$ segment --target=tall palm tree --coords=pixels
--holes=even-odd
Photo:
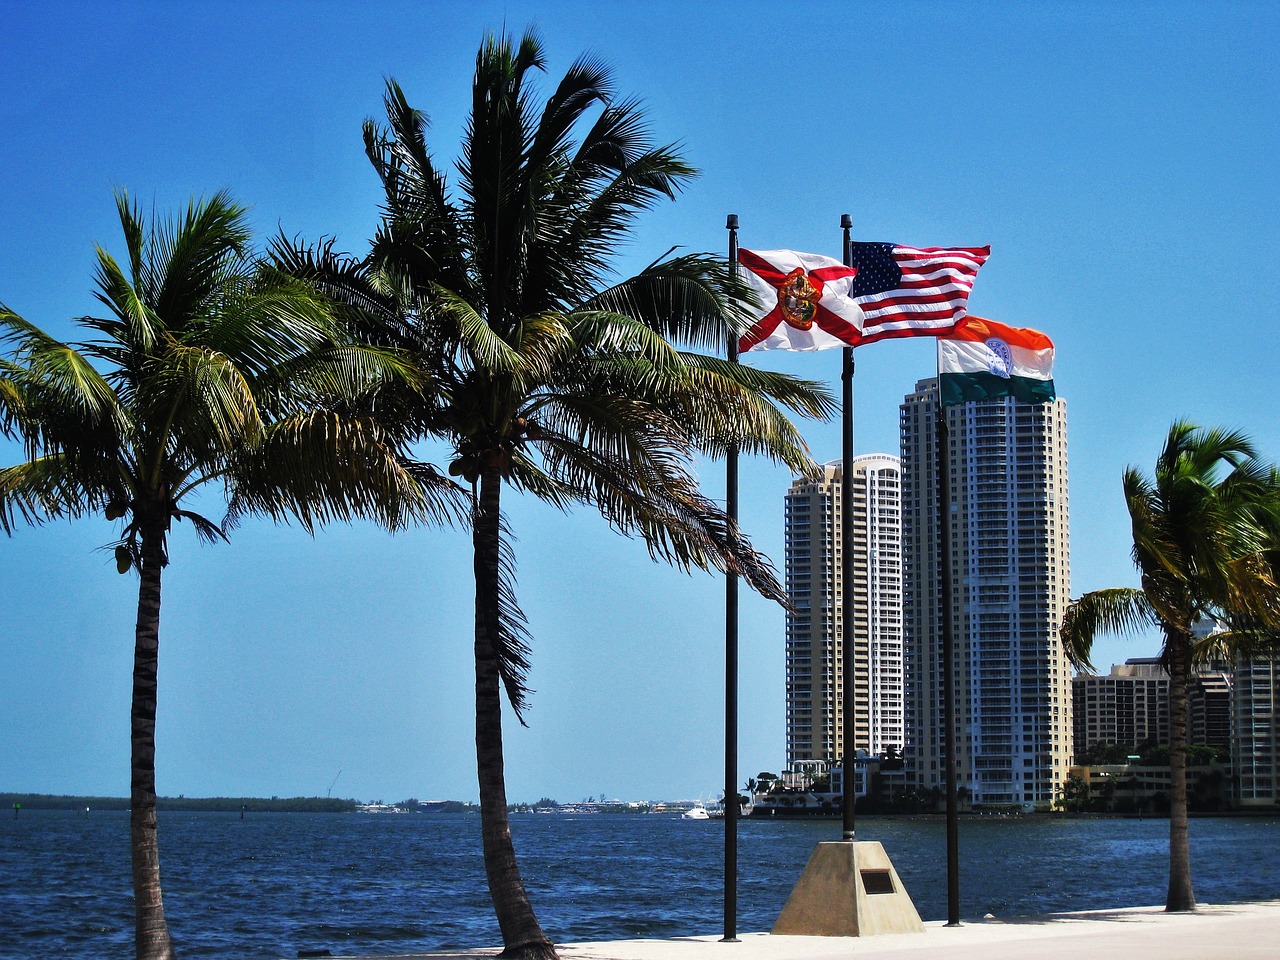
[[[1123,491],[1132,523],[1134,560],[1141,577],[1142,588],[1111,588],[1088,593],[1069,604],[1060,632],[1067,654],[1076,666],[1089,667],[1092,642],[1099,633],[1134,634],[1155,625],[1163,634],[1161,658],[1170,676],[1170,864],[1166,911],[1195,910],[1188,835],[1186,767],[1187,757],[1188,680],[1199,649],[1193,637],[1193,626],[1203,618],[1215,618],[1239,626],[1237,633],[1216,639],[1216,647],[1257,636],[1261,627],[1274,623],[1278,592],[1269,552],[1275,550],[1275,520],[1280,491],[1275,471],[1259,463],[1249,440],[1238,432],[1204,429],[1178,420],[1171,427],[1151,478],[1132,466],[1124,472]]]
[[[16,522],[99,513],[124,525],[115,552],[118,570],[139,573],[131,719],[131,837],[137,957],[172,957],[160,886],[154,761],[161,590],[171,524],[187,520],[201,540],[225,539],[227,528],[187,508],[210,485],[221,484],[229,500],[229,520],[252,512],[297,519],[308,529],[327,520],[370,515],[391,528],[448,508],[447,480],[404,470],[373,419],[352,413],[369,387],[410,370],[385,351],[341,345],[325,301],[302,283],[254,260],[244,211],[221,192],[208,201],[192,202],[183,219],[151,226],[123,193],[116,198],[128,259],[124,268],[99,247],[96,296],[108,313],[79,321],[96,339],[80,344],[61,343],[0,305],[0,338],[12,348],[0,373],[5,422],[25,441],[29,460],[0,470],[0,525],[9,533]]]
[[[510,834],[503,767],[502,690],[523,723],[529,655],[527,625],[515,598],[514,569],[502,508],[504,490],[526,491],[564,510],[578,503],[595,506],[618,531],[642,539],[653,557],[681,567],[730,570],[773,599],[784,596],[769,564],[747,544],[724,512],[701,493],[691,467],[697,456],[734,450],[769,455],[799,471],[813,468],[802,441],[780,407],[811,416],[829,416],[833,401],[818,385],[678,349],[721,348],[744,327],[735,305],[742,289],[726,265],[704,255],[664,256],[630,278],[616,278],[611,264],[640,212],[679,190],[695,173],[671,148],[650,143],[637,102],[614,99],[606,68],[590,57],[577,60],[542,104],[530,86],[545,64],[539,39],[528,32],[514,45],[505,36],[487,38],[477,56],[471,113],[462,142],[456,197],[427,149],[427,121],[391,80],[384,99],[388,124],[365,123],[364,146],[386,192],[383,218],[369,255],[361,261],[334,255],[331,244],[310,248],[281,239],[274,249],[278,262],[330,292],[362,339],[411,352],[440,388],[429,396],[383,392],[381,411],[407,438],[442,437],[454,450],[450,473],[471,485],[475,592],[476,748],[485,870],[508,957],[555,957],[525,893]]]

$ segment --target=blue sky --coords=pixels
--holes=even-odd
[[[336,235],[339,248],[361,252],[377,221],[377,182],[361,151],[360,122],[379,113],[385,76],[432,118],[434,155],[451,160],[466,113],[474,54],[484,32],[538,25],[550,56],[549,84],[588,49],[611,63],[620,93],[643,97],[657,139],[678,142],[702,174],[682,198],[647,215],[618,265],[633,270],[671,247],[723,251],[725,214],[739,214],[743,247],[790,247],[839,257],[839,215],[852,214],[856,239],[993,247],[970,300],[973,313],[1050,333],[1058,345],[1057,386],[1068,401],[1073,592],[1135,583],[1119,482],[1125,465],[1150,466],[1174,417],[1245,429],[1268,458],[1280,457],[1274,328],[1277,302],[1280,8],[1268,3],[929,4],[599,3],[236,3],[30,4],[1,0],[0,301],[60,337],[75,336],[69,319],[92,312],[93,244],[120,250],[111,191],[124,187],[164,214],[223,187],[252,208],[258,234]],[[247,522],[224,546],[199,546],[182,526],[174,533],[163,604],[157,770],[161,794],[474,798],[469,550],[462,532],[423,529],[392,537],[365,526],[330,528],[313,539],[294,528]],[[598,517],[513,502],[521,597],[535,636],[530,728],[508,727],[508,782],[512,799],[715,796],[722,785],[723,591],[720,577],[682,575],[652,564],[641,546],[615,536]],[[116,535],[104,520],[21,530],[0,543],[0,790],[128,795],[128,692],[136,587],[98,548]],[[753,596],[742,601],[742,777],[783,762],[783,615]],[[855,408],[858,452],[897,451],[897,403],[934,365],[929,342],[897,342],[859,350]],[[742,465],[742,523],[780,565],[786,470],[755,462]],[[840,356],[754,354],[750,362],[837,382]],[[1155,639],[1100,644],[1100,665],[1155,652]],[[804,427],[817,459],[839,457],[839,426]],[[722,466],[701,467],[708,491],[723,496]],[[0,463],[20,454],[0,441]]]

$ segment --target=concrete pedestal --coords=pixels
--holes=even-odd
[[[844,937],[899,933],[923,933],[926,929],[880,842],[840,841],[818,843],[772,930],[773,934]]]

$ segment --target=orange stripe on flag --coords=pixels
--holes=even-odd
[[[1053,342],[1049,337],[1040,331],[1028,328],[1016,328],[969,314],[943,339],[983,342],[993,337],[1003,340],[1011,346],[1017,346],[1032,350],[1053,349]]]

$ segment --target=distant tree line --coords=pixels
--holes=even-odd
[[[596,813],[647,813],[651,808],[649,804],[632,805],[624,802],[610,802],[605,800],[603,793],[598,801],[594,796],[581,801],[581,805],[588,805]],[[576,804],[563,804],[551,798],[544,797],[535,802],[521,802],[508,804],[508,812],[527,813],[545,811],[558,811],[566,807],[574,808]]]
[[[451,813],[473,813],[478,812],[477,805],[472,802],[454,800],[422,802],[415,798],[411,798],[394,804],[398,808],[410,812]]]
[[[1139,778],[1109,779],[1092,786],[1081,777],[1072,773],[1067,779],[1054,806],[1067,813],[1109,813],[1124,814],[1141,813],[1159,816],[1169,816],[1171,807],[1171,800],[1168,791],[1141,793]],[[1220,814],[1229,807],[1226,797],[1228,780],[1222,769],[1213,769],[1198,775],[1188,783],[1187,808],[1190,812],[1205,814]]]
[[[1075,752],[1074,760],[1077,766],[1124,765],[1130,763],[1129,757],[1139,757],[1134,763],[1141,766],[1168,766],[1170,762],[1170,745],[1148,742],[1138,746],[1133,744],[1099,743]],[[1214,762],[1226,764],[1230,762],[1230,753],[1227,747],[1196,744],[1186,746],[1188,766],[1206,766]]]
[[[234,798],[230,797],[194,798],[181,797],[157,797],[157,809],[162,810],[201,812],[282,812],[347,813],[356,811],[358,803],[351,799],[308,797]],[[0,793],[0,805],[7,809],[56,810],[129,810],[130,798],[10,793]]]

